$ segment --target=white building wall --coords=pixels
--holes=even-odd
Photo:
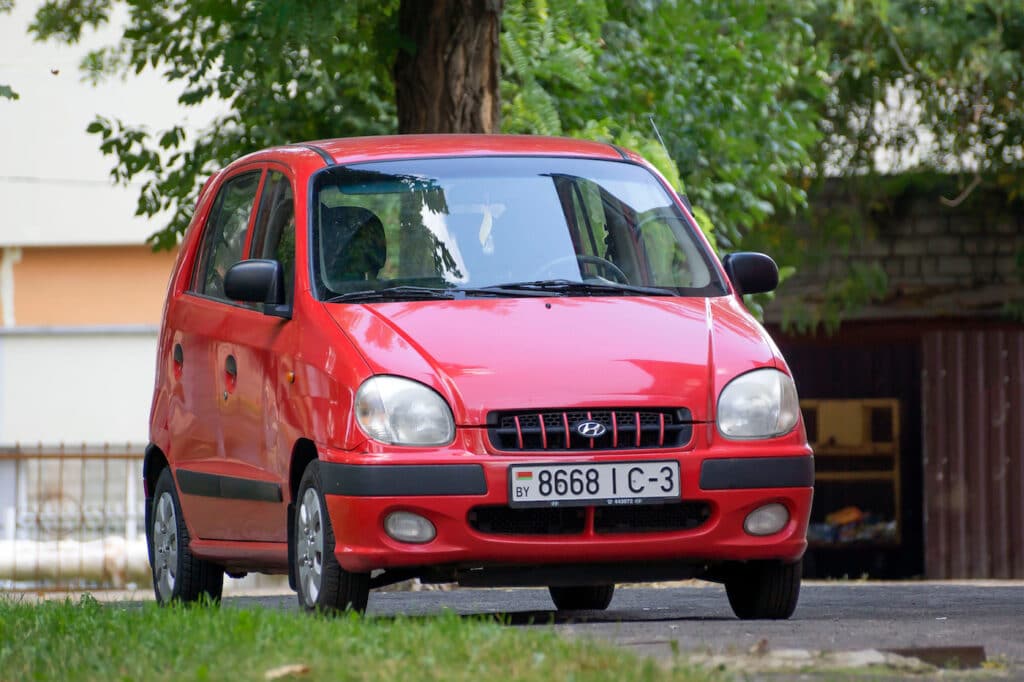
[[[0,262],[0,307],[4,308],[0,323],[0,589],[23,581],[85,579],[118,585],[147,584],[148,566],[141,522],[140,460],[132,458],[83,462],[75,453],[112,451],[140,453],[147,442],[160,308],[154,308],[151,326],[18,328],[14,299],[19,248],[142,244],[150,234],[166,225],[165,219],[134,216],[139,186],[112,186],[108,173],[115,160],[99,153],[99,138],[84,131],[97,114],[147,128],[152,134],[179,124],[191,136],[227,109],[221,101],[188,108],[177,105],[177,89],[151,70],[124,80],[114,79],[95,87],[82,81],[79,64],[89,50],[116,42],[125,10],[98,33],[86,32],[78,46],[34,42],[26,29],[43,0],[16,0],[13,13],[0,15],[0,81],[20,93],[18,101],[0,100]],[[68,457],[19,461],[10,454],[19,442],[27,453],[65,443]],[[260,585],[258,575],[242,580],[228,580],[227,591]],[[89,306],[86,284],[81,292],[69,292],[68,305]],[[61,519],[77,523],[71,536],[61,529]],[[33,525],[40,516],[50,525]],[[19,513],[31,516],[23,525]]]
[[[111,22],[98,31],[86,30],[76,46],[35,42],[27,29],[44,0],[19,0],[10,14],[0,15],[0,83],[8,84],[21,96],[17,101],[0,100],[0,207],[0,250],[7,266],[0,269],[0,287],[5,319],[0,320],[0,449],[15,444],[145,444],[153,378],[159,308],[153,310],[152,327],[56,328],[19,329],[13,302],[17,282],[12,273],[19,247],[142,244],[164,221],[134,216],[138,187],[113,186],[108,173],[115,160],[99,153],[99,138],[84,131],[97,114],[147,128],[151,133],[179,124],[189,133],[204,126],[225,109],[222,102],[187,108],[177,105],[177,90],[151,69],[127,79],[112,78],[96,87],[84,81],[78,65],[90,50],[116,43],[125,16],[123,8],[116,10]],[[88,300],[72,293],[68,304],[87,306]]]
[[[141,451],[148,439],[148,419],[155,372],[157,328],[148,327],[0,329],[0,448],[10,448],[19,443],[24,446],[67,444],[72,446],[137,445]]]
[[[83,81],[79,66],[88,51],[117,42],[124,9],[119,9],[111,23],[97,32],[86,30],[80,43],[72,46],[34,41],[26,29],[43,1],[18,0],[11,15],[0,15],[0,83],[10,85],[21,97],[15,101],[0,99],[0,205],[4,210],[0,225],[0,246],[21,246],[99,244],[139,244],[167,221],[134,216],[139,186],[113,186],[108,175],[114,160],[99,153],[99,138],[84,131],[96,115],[146,127],[151,133],[181,124],[189,133],[206,125],[225,108],[219,101],[188,108],[177,105],[177,89],[150,70],[124,80],[115,77],[95,87]]]

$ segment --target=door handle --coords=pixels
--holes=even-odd
[[[235,357],[229,354],[225,360],[225,389],[223,392],[223,398],[226,402],[230,395],[235,389],[237,381],[237,363]]]
[[[183,362],[184,360],[182,347],[180,343],[176,343],[172,351],[173,367],[173,372],[175,379],[181,379],[183,371]]]

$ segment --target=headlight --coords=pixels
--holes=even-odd
[[[391,376],[376,376],[365,381],[356,393],[355,410],[357,422],[362,430],[371,438],[387,444],[417,446],[435,446],[449,444],[454,438],[454,423],[451,411],[445,400],[436,392],[423,384],[407,379]]]
[[[767,368],[752,371],[734,378],[722,391],[718,401],[717,422],[719,431],[729,439],[757,439],[782,435],[792,430],[798,421],[799,407],[795,385],[789,376],[775,369]]]

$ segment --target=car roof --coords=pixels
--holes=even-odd
[[[584,157],[620,160],[627,159],[634,160],[635,156],[610,144],[576,139],[525,135],[433,134],[429,135],[403,135],[343,138],[308,142],[300,145],[331,157],[338,164],[391,159],[421,157],[507,155],[539,155]]]

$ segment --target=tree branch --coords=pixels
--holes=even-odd
[[[882,22],[882,27],[888,37],[890,45],[894,50],[901,65],[909,74],[916,74],[916,71],[908,62],[899,45],[893,32],[885,22]]]
[[[957,207],[970,196],[970,195],[980,184],[982,180],[980,173],[976,173],[971,182],[958,196],[952,199],[949,199],[945,197],[940,197],[940,202],[947,207]]]

